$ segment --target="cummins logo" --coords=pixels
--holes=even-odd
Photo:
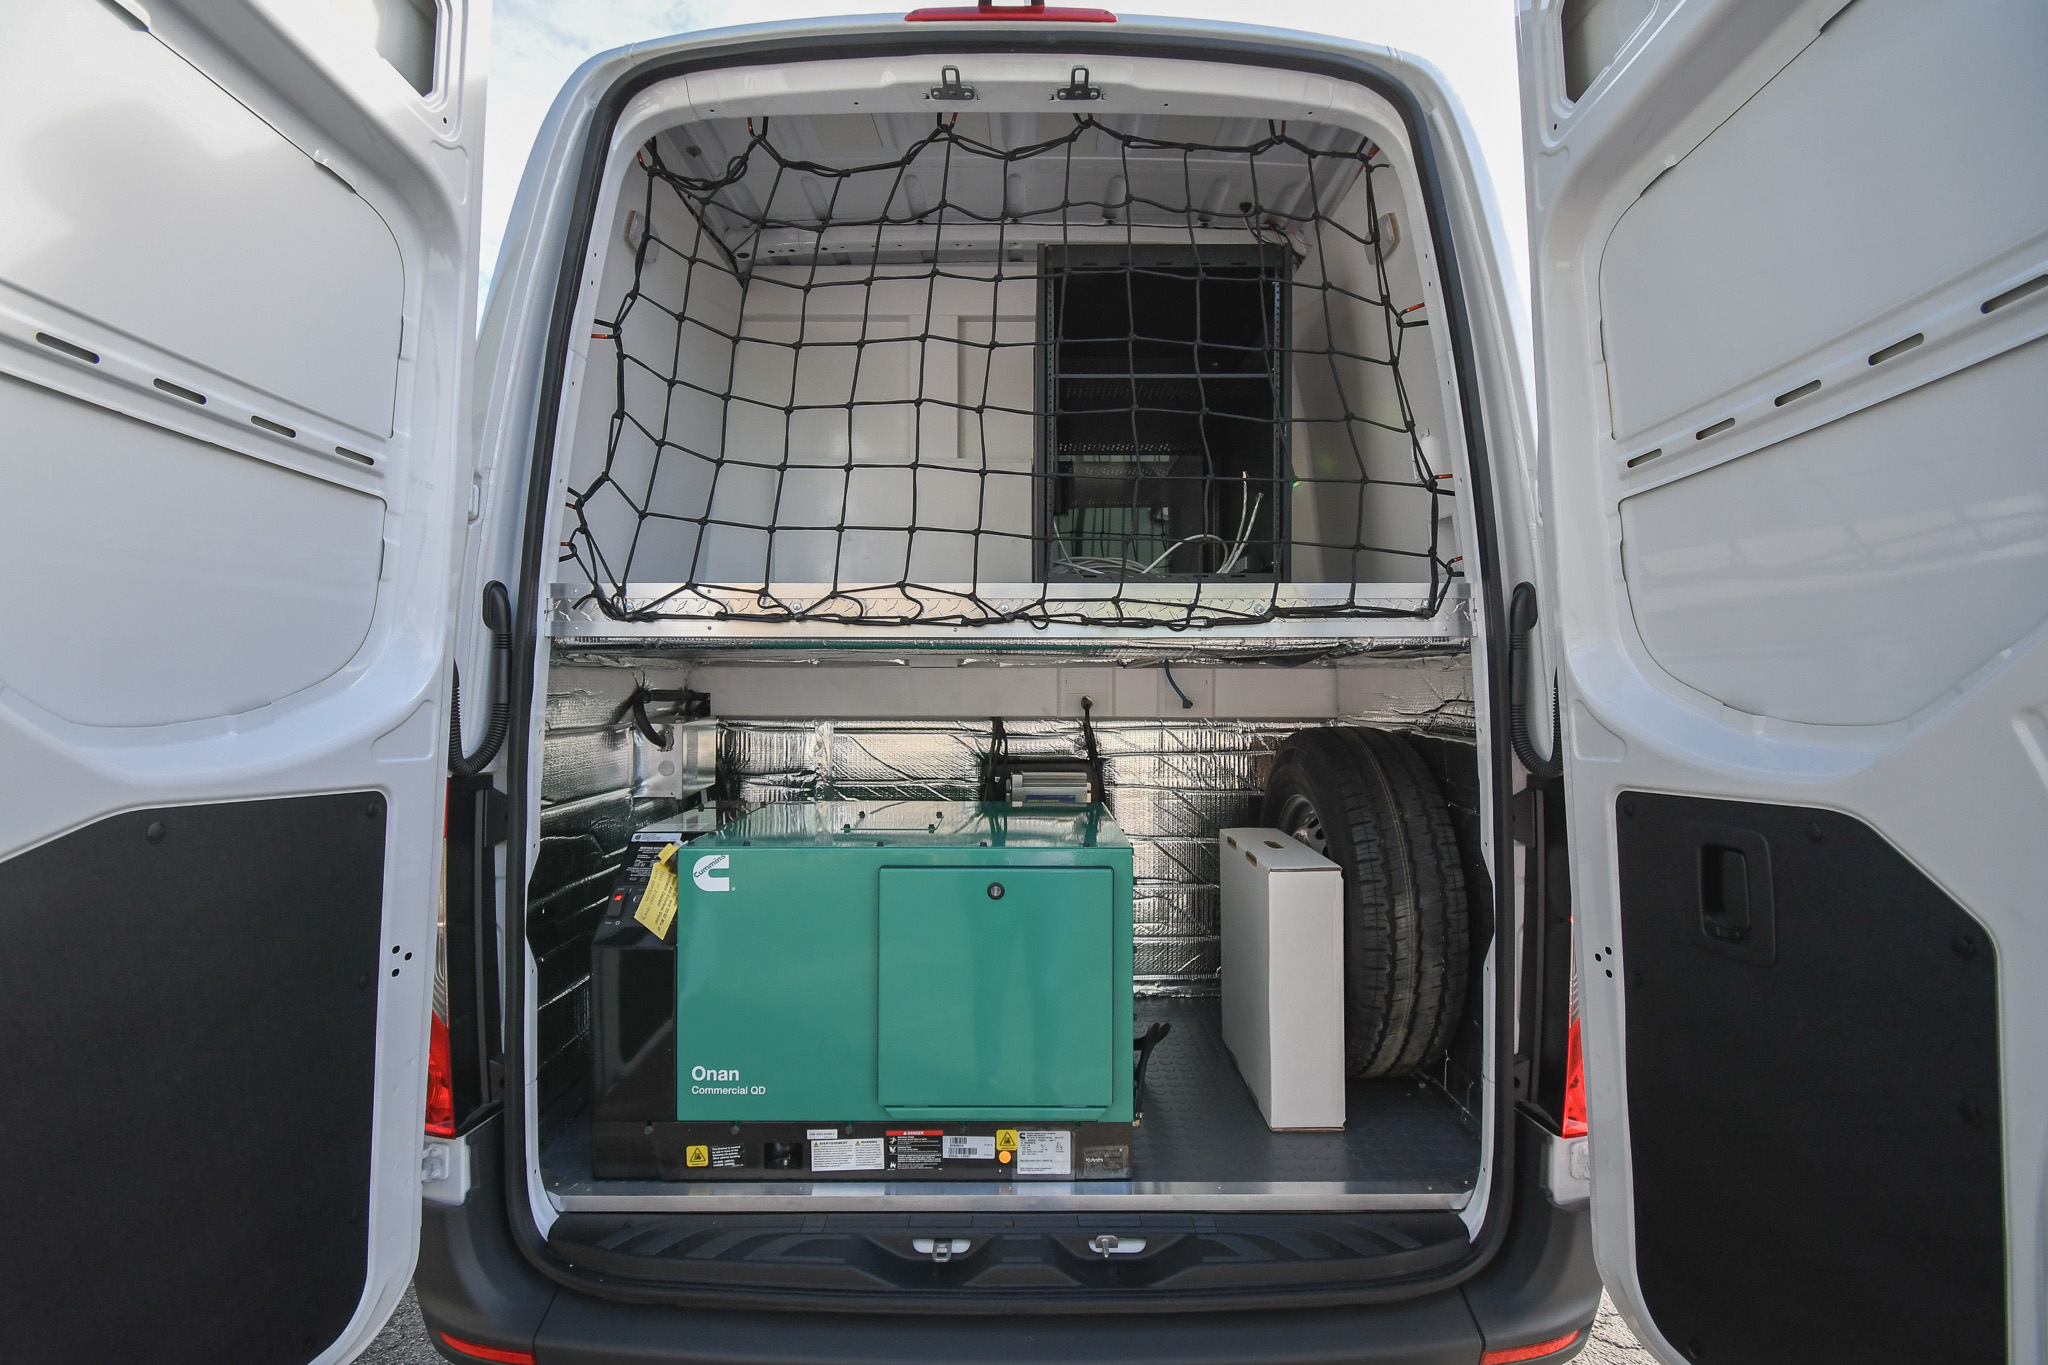
[[[701,890],[708,892],[724,892],[731,890],[729,877],[717,875],[729,868],[729,856],[724,854],[710,854],[698,858],[694,864],[692,876],[694,884]]]

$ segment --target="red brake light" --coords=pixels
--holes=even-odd
[[[460,1339],[443,1332],[436,1332],[440,1339],[449,1349],[461,1355],[482,1361],[495,1362],[499,1365],[537,1365],[535,1355],[530,1351],[493,1347]]]
[[[1580,1019],[1574,1017],[1569,1021],[1566,1065],[1562,1135],[1568,1139],[1587,1136],[1587,1116]]]
[[[936,22],[992,20],[1036,20],[1087,23],[1116,23],[1118,17],[1107,9],[1049,6],[1041,0],[1022,5],[996,5],[993,0],[979,0],[979,5],[923,8],[907,13],[906,22]]]
[[[1537,1361],[1547,1356],[1561,1353],[1577,1344],[1588,1329],[1582,1329],[1550,1340],[1520,1347],[1504,1348],[1484,1351],[1480,1358],[1480,1365],[1513,1365],[1517,1362]]]
[[[425,1116],[425,1132],[431,1136],[455,1137],[452,1091],[452,1062],[449,1030],[445,1021],[437,1011],[431,1018],[431,1025],[427,1098]]]

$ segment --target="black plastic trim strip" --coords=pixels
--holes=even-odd
[[[499,1015],[499,955],[496,930],[497,876],[495,847],[506,840],[508,803],[490,775],[451,778],[447,785],[445,880],[447,996],[454,1131],[459,1136],[467,1133],[498,1112],[502,1090],[502,1031]]]
[[[1446,229],[1447,207],[1435,143],[1413,92],[1361,57],[1307,53],[1288,46],[1215,35],[1163,35],[1132,30],[867,33],[767,38],[652,63],[623,77],[599,100],[585,136],[572,217],[559,269],[537,402],[525,510],[512,668],[513,727],[507,760],[516,850],[523,850],[534,757],[529,746],[541,601],[555,441],[565,370],[608,145],[623,108],[641,89],[694,71],[777,62],[974,53],[1116,52],[1132,56],[1216,62],[1324,75],[1373,90],[1396,108],[1412,145],[1442,285],[1470,464],[1469,486],[1476,510],[1480,627],[1485,633],[1494,851],[1511,850],[1507,795],[1511,790],[1507,675],[1501,559],[1475,354],[1456,246]],[[623,1301],[901,1313],[986,1310],[903,1294],[800,1295],[786,1289],[757,1295],[729,1286],[697,1293],[630,1283],[579,1272],[556,1257],[528,1212],[524,1110],[525,1030],[506,1030],[506,1151],[507,1215],[515,1241],[533,1266],[566,1287]],[[1229,1293],[1133,1298],[1105,1293],[1089,1304],[1063,1303],[1058,1311],[1171,1312],[1374,1302],[1452,1288],[1481,1271],[1502,1244],[1514,1199],[1514,1112],[1511,1085],[1498,1084],[1493,1099],[1492,1182],[1482,1223],[1467,1257],[1437,1276],[1394,1290],[1371,1286],[1335,1291]],[[525,878],[506,878],[506,941],[524,944]],[[1518,963],[1513,935],[1499,935],[1495,982],[1503,999],[1511,999]],[[1495,1009],[1494,1056],[1513,1056],[1513,1010]],[[523,1019],[525,973],[507,972],[506,1018]],[[1512,877],[1496,876],[1495,923],[1513,924]]]

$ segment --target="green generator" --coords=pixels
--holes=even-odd
[[[1133,1120],[1132,848],[1100,804],[1051,809],[995,803],[770,804],[681,850],[678,860],[676,1034],[678,1120],[692,1124],[931,1124],[934,1137],[1007,1124],[1123,1123]]]

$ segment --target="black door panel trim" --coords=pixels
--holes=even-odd
[[[1841,812],[1628,791],[1616,800],[1629,1121],[1638,1273],[1645,1305],[1665,1337],[1695,1362],[2004,1362],[2007,1319],[1997,957],[1986,929],[1870,827]]]
[[[381,952],[386,804],[381,792],[360,792],[139,810],[108,817],[0,863],[0,1167],[9,1173],[7,1237],[0,1240],[0,1358],[11,1365],[92,1360],[300,1365],[337,1339],[355,1313],[366,1283],[379,983],[392,970],[432,971],[431,954]]]

